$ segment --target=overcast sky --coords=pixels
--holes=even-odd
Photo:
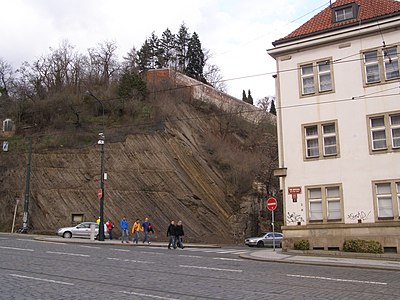
[[[50,52],[48,47],[57,48],[63,40],[67,40],[82,53],[108,40],[117,43],[119,60],[133,47],[139,50],[144,41],[154,31],[160,38],[163,31],[168,28],[175,34],[184,21],[190,33],[197,32],[203,48],[209,49],[212,55],[212,63],[219,66],[228,87],[228,94],[241,99],[243,90],[250,89],[254,100],[275,94],[272,74],[275,70],[275,62],[265,51],[272,47],[272,41],[285,36],[321,10],[329,5],[328,0],[217,0],[162,0],[144,1],[121,0],[0,0],[1,9],[0,24],[0,57],[17,69],[23,61],[33,62],[37,58]],[[234,78],[249,77],[245,79]]]

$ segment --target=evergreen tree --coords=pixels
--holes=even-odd
[[[243,90],[242,95],[242,100],[247,103],[248,101],[245,90]]]
[[[139,70],[147,70],[152,68],[152,51],[150,46],[147,40],[146,40],[139,51],[137,53],[137,63]]]
[[[177,57],[177,70],[180,71],[184,72],[186,68],[187,64],[187,55],[188,47],[190,39],[191,38],[187,28],[184,23],[183,23],[180,28],[177,35],[176,36],[175,42],[175,46]]]
[[[175,40],[175,35],[171,33],[171,31],[167,28],[162,34],[159,45],[160,47],[160,54],[159,61],[161,65],[161,67],[166,68],[175,68],[176,61]]]
[[[272,99],[270,108],[269,112],[274,115],[276,116],[276,111],[274,99]]]
[[[151,57],[150,62],[151,60],[151,68],[153,69],[160,68],[161,66],[158,60],[158,59],[161,55],[160,51],[159,40],[157,36],[154,31],[153,31],[150,38],[148,40],[148,44],[150,49]]]
[[[118,93],[119,97],[126,99],[137,98],[140,100],[144,99],[146,95],[147,91],[146,83],[142,80],[138,74],[129,70],[126,70],[122,75],[119,82],[118,89]]]
[[[203,70],[205,62],[204,61],[204,54],[202,50],[200,41],[198,36],[196,32],[194,32],[190,40],[188,45],[187,58],[187,66],[185,69],[185,74],[200,81],[204,82],[205,80],[203,74]]]
[[[253,105],[253,98],[252,98],[250,89],[248,90],[247,103],[248,103],[252,105]]]

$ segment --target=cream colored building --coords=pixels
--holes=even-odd
[[[273,43],[274,47],[267,52],[276,59],[277,68],[276,85],[276,99],[279,146],[279,168],[274,175],[279,176],[284,201],[285,225],[283,229],[285,237],[284,247],[292,248],[295,241],[308,238],[312,249],[339,250],[346,239],[364,239],[381,241],[386,252],[400,252],[400,78],[399,69],[400,35],[400,2],[391,0],[337,0],[289,35]]]

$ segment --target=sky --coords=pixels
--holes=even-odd
[[[190,33],[197,32],[203,48],[210,50],[211,57],[210,62],[218,66],[227,86],[227,93],[241,100],[243,90],[250,91],[255,102],[263,97],[276,95],[272,75],[276,69],[275,62],[268,54],[266,50],[272,48],[272,42],[287,35],[320,11],[329,5],[329,0],[192,0],[156,0],[150,1],[114,0],[0,0],[1,13],[0,20],[0,58],[10,64],[14,69],[18,69],[24,61],[31,63],[41,56],[49,54],[51,48],[58,48],[63,41],[67,41],[81,53],[87,54],[87,48],[96,48],[100,43],[113,42],[118,46],[117,54],[120,61],[127,52],[134,47],[138,50],[153,31],[159,38],[168,27],[172,33],[177,33],[183,22],[188,28]]]

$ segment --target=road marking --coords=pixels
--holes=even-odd
[[[0,247],[2,249],[18,250],[19,251],[31,251],[31,252],[35,250],[31,249],[19,248],[11,247],[7,247],[3,246],[5,247]]]
[[[315,279],[324,280],[341,282],[360,283],[367,284],[386,285],[388,284],[384,282],[367,281],[355,280],[347,279],[333,278],[317,276],[298,275],[296,274],[287,274],[288,277],[295,277],[300,278]]]
[[[66,245],[66,243],[57,242],[45,241],[36,240],[26,239],[18,239],[16,240],[22,241],[26,241],[39,243],[43,243],[50,244],[48,243],[62,245]]]
[[[227,258],[214,258],[212,259],[218,260],[233,261],[244,261],[241,259]]]
[[[81,245],[80,247],[92,249],[101,249],[101,247],[93,246],[89,246]]]
[[[192,258],[204,258],[202,256],[188,255],[179,255],[177,256]]]
[[[90,257],[90,255],[82,254],[71,253],[61,252],[46,251],[46,253],[51,254],[65,255],[72,256],[86,257]]]
[[[10,276],[21,278],[28,279],[36,280],[38,281],[42,281],[46,282],[59,284],[66,285],[75,285],[72,283],[65,282],[52,280],[46,279],[33,277],[20,275],[16,274],[10,274]]]
[[[151,252],[143,251],[139,251],[147,254],[163,255],[165,255],[165,253]]]
[[[123,259],[119,258],[107,257],[109,258],[105,258],[109,260],[120,261],[128,262],[139,263],[148,264],[152,264],[155,262],[145,261],[141,261],[129,259]]]
[[[133,292],[121,291],[120,292],[124,294],[140,296],[148,298],[162,299],[167,300],[179,300],[176,298],[172,298],[159,296],[147,294]]]
[[[9,238],[0,237],[0,240],[7,240]]]
[[[130,252],[130,250],[124,249],[111,248],[111,250],[115,251],[124,252]]]
[[[209,270],[219,271],[236,272],[243,272],[243,270],[235,269],[225,269],[217,268],[207,267],[197,266],[183,265],[179,265],[179,267],[186,268],[204,269]]]

